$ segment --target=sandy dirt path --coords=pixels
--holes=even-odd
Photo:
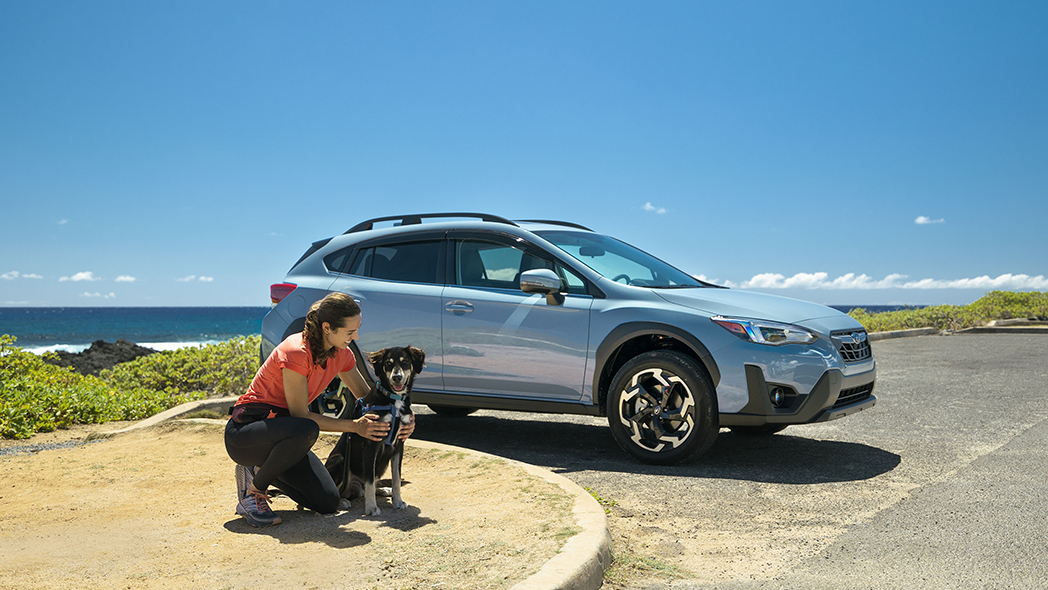
[[[273,507],[284,523],[267,529],[254,529],[235,513],[234,465],[223,449],[221,424],[173,423],[78,446],[0,456],[0,588],[324,588],[428,589],[509,587],[538,570],[573,533],[570,498],[559,488],[504,461],[454,452],[409,447],[405,460],[405,510],[392,510],[386,497],[378,500],[382,515],[364,518],[362,500],[355,501],[351,510],[327,516],[300,509],[287,497],[274,498]],[[97,427],[40,435],[29,441],[4,441],[0,448],[76,440]],[[313,450],[323,459],[336,439],[324,435]]]

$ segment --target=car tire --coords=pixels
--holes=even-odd
[[[780,432],[789,426],[786,424],[766,424],[759,426],[731,426],[730,429],[733,433],[742,435],[753,436],[762,436],[771,435]]]
[[[709,450],[719,433],[719,417],[715,391],[705,371],[691,358],[673,351],[653,351],[637,355],[619,369],[612,381],[607,400],[607,415],[613,436],[622,449],[639,460],[648,463],[665,465],[676,464],[697,458]]]
[[[427,404],[429,408],[437,414],[442,416],[453,417],[464,417],[478,411],[478,408],[451,406]]]

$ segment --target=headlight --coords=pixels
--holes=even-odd
[[[768,321],[718,316],[713,316],[711,320],[743,340],[768,345],[795,344],[810,344],[816,340],[816,335],[798,326]]]

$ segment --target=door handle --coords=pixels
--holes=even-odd
[[[458,300],[449,302],[445,305],[445,309],[459,315],[460,315],[474,311],[474,306],[466,301]]]

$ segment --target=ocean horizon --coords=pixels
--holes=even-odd
[[[16,337],[16,346],[37,354],[49,351],[81,352],[98,340],[113,342],[122,339],[156,350],[168,350],[217,343],[236,337],[260,334],[262,320],[271,307],[253,307],[0,307],[0,333]]]
[[[81,352],[98,340],[113,342],[122,339],[156,350],[168,350],[217,343],[236,337],[260,334],[262,320],[271,307],[0,307],[0,333],[17,337],[15,345],[35,354],[51,351]],[[926,307],[922,305],[829,305],[844,313],[861,307],[872,313]]]

